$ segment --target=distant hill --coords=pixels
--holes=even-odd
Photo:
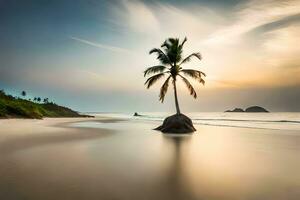
[[[224,112],[246,112],[241,108],[236,108],[232,110],[228,110]]]
[[[66,107],[60,106],[56,104],[52,103],[42,103],[44,104],[35,103],[31,101],[19,98],[14,97],[10,95],[5,94],[3,91],[0,91],[0,118],[24,118],[41,119],[44,117],[90,117],[86,115],[82,115],[77,112],[70,109]]]
[[[253,106],[246,108],[245,112],[270,112],[265,109],[265,108],[258,106]]]
[[[264,108],[259,106],[252,106],[250,107],[249,107],[244,110],[240,108],[236,108],[232,110],[228,110],[224,112],[270,112],[268,111]]]

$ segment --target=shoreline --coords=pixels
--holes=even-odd
[[[115,131],[102,128],[73,127],[69,125],[73,123],[94,121],[103,122],[114,122],[118,121],[117,119],[103,118],[45,118],[44,120],[34,119],[8,119],[0,120],[0,155],[38,146],[40,146],[55,143],[89,139],[100,138],[106,136],[115,132]]]

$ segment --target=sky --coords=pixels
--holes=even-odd
[[[119,112],[147,112],[152,111],[175,112],[173,92],[169,90],[164,103],[158,101],[159,88],[163,82],[159,82],[152,88],[147,90],[144,85],[143,71],[148,67],[159,64],[155,56],[149,54],[149,50],[162,44],[167,37],[189,38],[184,47],[184,55],[199,51],[203,58],[200,62],[195,60],[183,66],[203,71],[207,74],[205,87],[193,82],[198,95],[197,99],[192,98],[182,83],[178,82],[180,107],[183,112],[205,112],[209,111],[218,112],[237,107],[245,108],[254,105],[262,106],[273,112],[285,112],[300,111],[300,0],[192,0],[188,1],[170,0],[159,1],[153,0],[84,0],[0,0],[0,88],[11,94],[19,95],[22,90],[27,91],[28,98],[37,96],[46,97],[55,102],[80,111]]]

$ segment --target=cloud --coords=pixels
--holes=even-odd
[[[230,8],[230,12],[193,2],[188,2],[185,4],[181,4],[153,1],[124,1],[117,5],[117,10],[111,16],[123,30],[126,29],[127,36],[131,37],[132,45],[139,52],[145,52],[152,47],[159,46],[162,41],[168,37],[188,37],[188,41],[185,46],[185,54],[200,51],[204,57],[201,63],[192,61],[187,67],[196,68],[207,73],[207,83],[206,88],[225,87],[231,88],[242,87],[248,87],[260,85],[264,87],[271,85],[277,86],[277,78],[279,71],[273,67],[284,68],[288,65],[294,65],[299,60],[296,56],[300,51],[297,45],[291,45],[298,43],[297,35],[300,31],[296,25],[299,18],[300,2],[293,0],[280,1],[274,0],[253,0],[243,1],[235,6],[234,8]],[[154,60],[146,54],[138,56],[138,62],[132,63],[131,67],[137,68],[138,63],[150,63],[156,64]],[[294,76],[292,70],[286,70],[285,78]],[[254,34],[253,39],[245,36],[251,32],[260,32],[260,34]],[[292,77],[289,82],[281,83],[289,85],[297,81]]]
[[[227,24],[214,33],[212,33],[207,42],[212,43],[234,43],[239,42],[240,37],[249,32],[254,31],[261,28],[270,28],[275,26],[278,20],[277,26],[284,23],[291,23],[298,20],[299,16],[300,2],[293,0],[280,1],[272,0],[251,0],[244,3],[239,4],[235,9],[232,15],[234,15],[234,19],[236,19],[231,22],[231,26]]]
[[[144,3],[140,1],[134,0],[121,0],[119,4],[116,4],[113,8],[112,6],[112,11],[113,15],[111,17],[110,21],[117,25],[126,29],[129,29],[134,32],[146,34],[157,34],[160,29],[160,24],[155,14],[151,8]]]
[[[284,17],[281,19],[264,24],[253,29],[249,32],[250,35],[254,34],[255,35],[271,31],[278,29],[284,28],[289,26],[294,25],[300,24],[300,13],[298,14],[293,15],[285,17]]]
[[[300,35],[300,25],[296,26],[292,26],[284,28],[277,29],[269,32],[264,33],[265,40],[263,42],[261,46],[264,58],[265,58],[265,63],[271,66],[279,68],[282,70],[284,69],[288,70],[289,66],[295,66],[291,68],[295,68],[298,64],[299,67],[300,60],[299,56],[300,50],[300,45],[294,45],[300,43],[299,33]]]
[[[107,45],[101,44],[102,43],[97,43],[83,39],[76,37],[70,36],[69,38],[76,41],[92,46],[103,49],[115,52],[122,53],[131,53],[131,51],[123,48]]]

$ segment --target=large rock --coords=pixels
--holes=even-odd
[[[246,112],[270,112],[266,110],[266,109],[259,106],[250,106],[252,107],[248,107],[245,111]]]
[[[197,131],[196,130],[193,125],[192,120],[186,116],[182,114],[176,114],[166,118],[161,126],[158,127],[154,130],[159,130],[163,132],[164,133],[191,133],[195,131]]]

